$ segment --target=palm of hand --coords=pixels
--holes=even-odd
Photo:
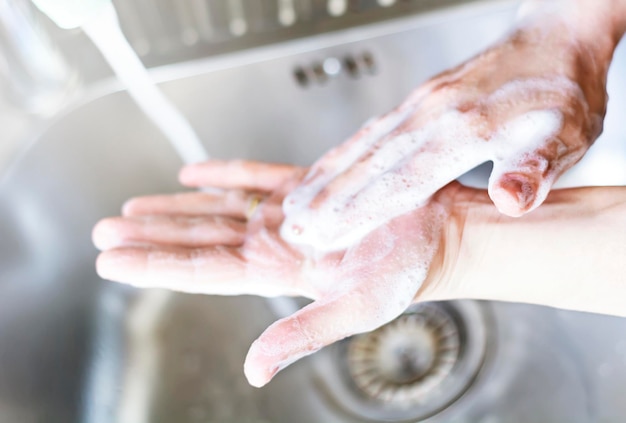
[[[226,190],[217,194],[199,192],[132,199],[124,208],[124,217],[105,219],[94,228],[94,242],[103,251],[98,260],[98,272],[105,278],[144,287],[159,287],[188,292],[224,295],[252,294],[263,296],[300,295],[316,300],[294,314],[271,325],[252,345],[245,363],[245,372],[251,384],[262,387],[276,372],[294,361],[344,337],[374,329],[393,319],[408,307],[425,280],[430,263],[439,246],[442,226],[446,217],[444,207],[434,200],[430,205],[390,221],[350,248],[330,253],[317,253],[288,244],[280,237],[279,228],[284,218],[281,206],[284,196],[302,177],[303,171],[295,167],[233,163],[210,163],[186,168],[181,175],[183,182],[193,186],[218,186]],[[263,194],[265,199],[247,222],[243,220],[252,197]],[[274,176],[262,181],[253,181],[258,172]],[[226,167],[234,177],[224,179]]]

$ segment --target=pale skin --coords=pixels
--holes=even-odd
[[[396,317],[412,302],[465,298],[525,302],[569,309],[626,316],[626,262],[620,258],[626,256],[626,187],[586,188],[553,191],[543,206],[528,216],[518,219],[504,216],[492,206],[486,191],[468,188],[455,183],[443,188],[423,207],[388,222],[345,251],[322,254],[287,244],[277,232],[283,217],[281,203],[285,193],[303,176],[305,170],[289,166],[237,161],[233,162],[209,162],[184,168],[179,176],[182,184],[193,187],[217,187],[225,190],[220,193],[193,192],[166,196],[151,196],[132,199],[123,207],[123,216],[101,220],[93,231],[94,242],[102,251],[96,266],[101,277],[145,288],[157,287],[186,292],[220,295],[303,296],[315,300],[311,305],[269,327],[252,346],[245,363],[246,376],[255,387],[264,385],[284,366],[346,336],[375,329]],[[251,202],[257,196],[264,198],[249,220],[245,218]]]
[[[625,29],[626,1],[544,0],[527,2],[520,14],[518,25],[509,36],[472,59],[431,79],[409,96],[397,109],[370,123],[345,143],[330,151],[314,164],[303,182],[290,193],[285,202],[286,221],[281,233],[289,242],[310,244],[319,249],[329,250],[346,246],[375,227],[414,208],[443,186],[482,162],[493,161],[494,167],[489,183],[489,195],[498,209],[508,216],[521,216],[540,205],[559,176],[579,160],[601,132],[607,99],[605,87],[607,72],[614,49]],[[536,112],[557,116],[554,127],[533,130],[521,137],[511,136],[510,126]],[[378,201],[383,192],[387,201]]]
[[[226,295],[252,294],[264,296],[299,295],[316,301],[295,314],[270,326],[252,346],[245,363],[245,373],[252,385],[261,386],[267,383],[281,367],[328,344],[353,334],[372,330],[393,319],[411,304],[426,276],[426,272],[438,250],[443,226],[447,218],[447,192],[462,188],[458,187],[445,190],[427,206],[392,221],[368,235],[357,245],[347,250],[324,254],[292,246],[281,239],[278,230],[284,217],[281,206],[284,196],[302,177],[305,170],[289,166],[237,161],[233,162],[210,162],[184,168],[179,176],[182,184],[193,187],[214,187],[224,189],[221,193],[198,192],[167,196],[136,198],[124,204],[122,217],[105,219],[98,223],[93,232],[94,244],[104,252],[98,257],[97,270],[101,277],[142,287],[159,287],[194,293]],[[246,219],[250,203],[260,194],[264,199],[250,218]]]
[[[625,27],[619,16],[626,17],[626,0],[571,0],[565,15],[559,7],[565,0],[530,1],[522,24],[507,39],[463,65],[432,79],[383,120],[401,116],[391,134],[379,129],[385,122],[376,121],[308,169],[251,162],[209,162],[183,168],[179,181],[187,187],[218,187],[220,193],[194,192],[132,199],[124,206],[122,216],[101,221],[94,230],[94,244],[103,251],[97,261],[98,272],[104,278],[138,286],[217,295],[304,296],[315,301],[293,315],[270,326],[251,347],[244,370],[252,386],[262,386],[288,364],[346,336],[375,329],[401,314],[411,302],[463,298],[511,301],[626,316],[626,266],[621,259],[626,252],[626,188],[584,188],[549,192],[550,186],[562,172],[578,160],[599,134],[606,104],[605,79],[612,52]],[[450,109],[475,142],[458,146],[446,132],[433,132],[404,162],[392,163],[372,159],[398,137],[450,117]],[[302,229],[320,228],[315,212],[331,206],[336,198],[348,199],[339,214],[358,221],[374,215],[376,223],[349,245],[341,244],[345,222],[328,220],[328,228],[314,244],[316,248],[297,243],[299,231],[291,231],[304,210],[308,213]],[[524,113],[547,110],[560,118],[558,127],[544,141],[526,150],[506,149],[507,139],[495,135]],[[446,154],[456,148],[474,148],[482,142],[486,160],[495,160],[488,192],[448,183],[467,169],[453,163]],[[403,210],[401,206],[388,215],[355,206],[372,192],[384,173],[399,175],[404,187],[391,187],[389,195],[419,186],[413,194],[422,201]],[[542,80],[519,91],[509,90],[511,81]],[[432,177],[430,184],[419,183],[425,168]],[[248,215],[257,197],[263,199],[252,215]],[[558,12],[537,13],[554,4]],[[345,154],[354,158],[344,170]],[[306,201],[290,203],[288,199],[308,197]],[[461,158],[472,152],[455,151]]]

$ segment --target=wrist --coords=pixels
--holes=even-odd
[[[494,206],[486,191],[465,187],[455,182],[436,194],[436,200],[441,203],[448,211],[448,220],[442,231],[438,249],[431,263],[426,280],[414,298],[414,302],[457,299],[476,298],[477,293],[473,291],[473,287],[466,285],[466,280],[462,276],[475,264],[482,261],[485,246],[491,236],[485,232],[481,233],[481,228],[492,228],[491,223],[503,217]]]
[[[462,220],[451,223],[448,233],[457,237],[446,240],[446,251],[441,262],[441,269],[432,273],[431,288],[426,291],[427,297],[418,300],[477,299],[528,303],[575,310],[624,315],[626,308],[626,264],[622,258],[626,252],[626,245],[623,241],[626,234],[626,187],[595,187],[552,191],[542,207],[521,218],[511,218],[498,214],[493,206],[482,200],[471,202],[464,213]]]

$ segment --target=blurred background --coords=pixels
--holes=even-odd
[[[499,39],[512,25],[518,1],[495,0],[114,0],[115,18],[105,0],[38,2],[45,14],[27,0],[0,0],[0,365],[0,423],[142,422],[308,422],[417,421],[458,423],[619,422],[626,420],[626,323],[623,319],[517,304],[459,301],[418,305],[378,331],[344,340],[290,367],[262,390],[251,388],[244,379],[242,365],[248,346],[270,322],[302,305],[298,300],[193,296],[153,290],[140,291],[98,279],[94,269],[96,251],[90,240],[91,227],[102,217],[118,214],[121,204],[131,196],[179,191],[175,176],[183,161],[206,152],[216,158],[249,158],[307,165],[354,132],[365,120],[391,109],[426,79],[465,60]],[[561,185],[626,184],[626,128],[621,117],[626,111],[626,48],[619,46],[609,76],[610,101],[604,133],[583,161],[561,181]],[[461,178],[466,183],[484,187],[490,168],[488,164]]]

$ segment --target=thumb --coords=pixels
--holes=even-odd
[[[495,205],[501,213],[513,217],[519,217],[533,210],[544,202],[553,185],[563,173],[580,160],[584,153],[584,149],[580,149],[552,158],[546,157],[546,151],[537,151],[526,154],[518,161],[501,160],[494,162],[493,170],[489,179],[488,193]]]
[[[373,330],[401,314],[408,304],[398,304],[397,310],[388,310],[382,313],[371,313],[372,299],[370,295],[356,290],[330,298],[315,301],[292,315],[273,323],[252,345],[245,360],[244,371],[250,384],[256,387],[260,387],[266,384],[281,370],[296,361],[319,350],[325,346],[352,335]]]

